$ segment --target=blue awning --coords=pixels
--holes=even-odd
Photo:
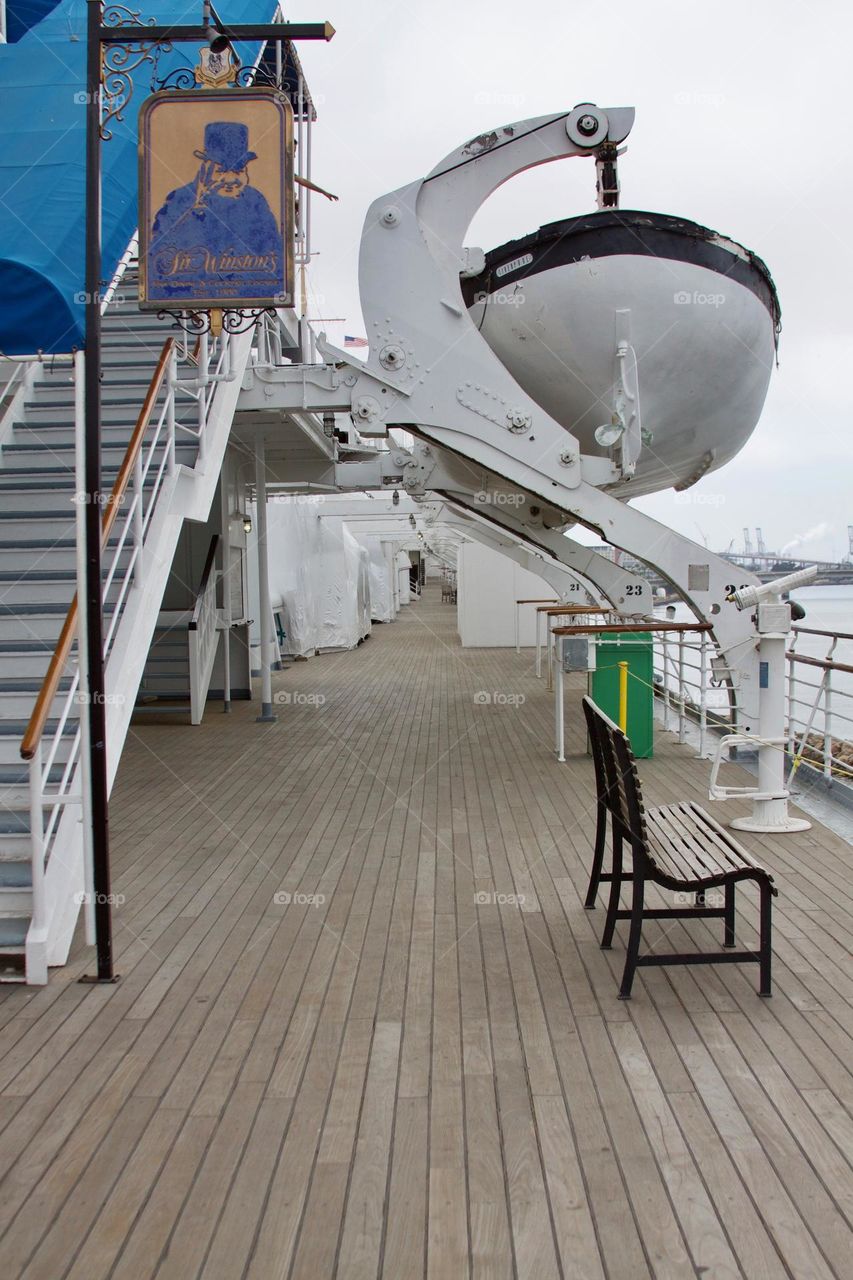
[[[6,26],[6,38],[9,43],[14,43],[20,40],[25,33],[38,23],[55,8],[59,0],[6,0],[5,6]]]
[[[0,352],[9,355],[68,352],[84,345],[86,0],[64,0],[14,45],[0,45],[0,275]],[[121,121],[112,121],[112,139],[102,145],[103,189],[102,245],[104,282],[109,282],[137,224],[137,116],[139,107],[151,91],[152,69],[148,63],[136,71],[134,93]],[[225,22],[271,22],[275,0],[225,0],[217,8]],[[164,24],[199,25],[199,2],[161,1],[145,6],[145,18]],[[194,66],[198,47],[186,43],[159,57],[158,79],[180,66]],[[252,63],[258,51],[244,45],[236,50],[244,63]]]

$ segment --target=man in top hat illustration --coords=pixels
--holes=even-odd
[[[271,282],[280,272],[283,250],[282,235],[264,195],[250,184],[248,165],[258,156],[248,148],[248,126],[237,122],[208,122],[205,126],[203,149],[192,153],[201,163],[193,180],[170,192],[154,219],[149,252],[164,286],[169,277],[179,293],[180,281],[189,275],[206,277],[205,289],[211,288],[211,275],[218,281],[240,278],[248,270],[258,287],[243,296],[264,292],[260,276],[267,276]]]

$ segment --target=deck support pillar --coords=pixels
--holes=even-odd
[[[272,632],[272,617],[269,580],[269,565],[267,531],[267,504],[265,446],[262,435],[258,433],[255,442],[255,481],[256,503],[256,541],[258,564],[260,622],[261,704],[261,714],[255,719],[262,724],[276,721],[272,706],[271,672],[273,637]]]

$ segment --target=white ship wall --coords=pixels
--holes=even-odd
[[[498,552],[479,544],[468,542],[459,547],[457,569],[457,614],[459,634],[463,647],[507,647],[515,645],[515,616],[517,599],[556,599],[556,593],[544,579],[520,567]],[[524,646],[535,645],[535,607],[530,605],[519,608],[520,643]]]

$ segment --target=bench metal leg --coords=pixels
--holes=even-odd
[[[600,945],[602,949],[610,949],[616,922],[616,915],[619,905],[622,876],[623,859],[622,840],[621,836],[614,830],[613,838],[612,877],[610,885],[610,893],[605,926]]]
[[[641,874],[636,874],[633,883],[633,892],[629,938],[625,964],[619,995],[620,999],[625,1000],[630,999],[640,946],[643,917],[644,895],[644,880]]]
[[[588,911],[596,908],[596,899],[601,877],[606,840],[607,812],[605,806],[599,803],[597,807],[597,821],[593,859],[588,889],[584,905]]]
[[[759,881],[760,897],[760,996],[768,997],[772,995],[771,981],[771,961],[772,957],[771,942],[772,888],[770,883],[763,879]]]
[[[730,882],[725,885],[724,947],[731,948],[735,946],[735,891],[736,887],[734,882]]]

